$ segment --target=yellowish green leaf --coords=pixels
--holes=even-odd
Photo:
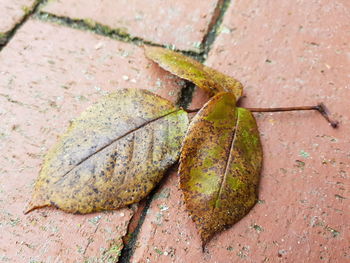
[[[135,89],[125,89],[116,93],[110,94],[81,114],[81,116],[73,121],[68,130],[46,156],[39,176],[36,182],[32,200],[27,211],[28,212],[40,207],[54,206],[68,212],[77,213],[86,213],[103,210],[120,208],[139,201],[147,195],[161,179],[164,173],[178,158],[182,141],[188,125],[187,112],[177,108],[170,102],[145,90]]]
[[[180,187],[183,192],[186,206],[199,231],[203,246],[209,241],[214,234],[234,224],[247,214],[257,201],[257,192],[262,160],[262,150],[257,127],[254,117],[248,110],[235,107],[235,96],[231,93],[219,93],[208,102],[197,114],[192,120],[185,138],[181,155],[179,171],[180,177]]]
[[[192,82],[200,88],[206,91],[210,94],[213,95],[220,92],[231,92],[238,98],[242,96],[243,86],[239,81],[216,70],[206,66],[191,58],[170,50],[158,47],[145,46],[145,53],[148,58],[159,64],[159,66],[179,77]]]

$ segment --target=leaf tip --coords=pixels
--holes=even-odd
[[[202,247],[202,253],[205,253],[206,249],[206,244],[202,243],[201,249]]]
[[[25,209],[23,212],[25,216],[26,215],[36,209],[37,209],[37,207],[32,205],[33,204],[29,204]]]
[[[209,242],[211,239],[213,235],[213,233],[210,233],[206,231],[200,231],[199,229],[200,235],[200,236],[202,247],[202,251],[205,252],[206,246]]]
[[[24,214],[25,215],[26,215],[35,210],[38,209],[51,206],[51,204],[43,200],[37,200],[33,199],[33,200],[29,202],[29,203],[23,212]]]
[[[152,52],[153,52],[160,49],[161,50],[159,47],[150,46],[146,45],[143,45],[142,47],[146,56],[147,57],[152,60],[153,60],[152,57]]]
[[[141,45],[141,47],[144,51],[145,53],[147,51],[148,47],[147,45]]]

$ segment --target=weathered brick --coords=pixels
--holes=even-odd
[[[156,43],[166,45],[174,45],[178,49],[198,51],[200,44],[205,36],[212,21],[216,19],[217,11],[216,7],[221,0],[200,1],[202,0],[187,1],[155,0],[151,1],[129,0],[105,0],[101,1],[89,0],[78,0],[74,1],[65,0],[51,1],[42,10],[55,15],[85,20],[89,23],[97,22],[101,24],[106,25],[113,29],[118,29],[123,33],[129,34],[133,37],[138,37]]]

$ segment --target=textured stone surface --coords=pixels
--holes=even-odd
[[[178,186],[178,179],[175,166],[163,182],[150,206],[136,242],[136,249],[131,262],[330,262],[342,263],[350,261],[350,221],[349,208],[350,138],[349,102],[350,98],[349,73],[350,6],[348,0],[286,1],[250,1],[232,0],[206,64],[241,80],[245,86],[246,98],[242,100],[246,107],[259,107],[308,105],[323,101],[341,124],[338,130],[331,129],[321,116],[314,112],[301,112],[256,114],[265,154],[259,195],[260,201],[246,217],[231,228],[218,235],[208,244],[207,251],[202,254],[200,241],[194,225],[186,212]],[[30,19],[19,29],[0,55],[0,261],[19,262],[108,262],[108,258],[118,257],[122,245],[121,241],[133,212],[129,209],[83,216],[66,214],[54,209],[42,209],[25,216],[21,214],[27,203],[44,154],[66,128],[70,120],[105,93],[128,87],[146,88],[174,101],[178,99],[180,81],[146,60],[139,47],[81,31]],[[200,30],[182,14],[175,22],[161,25],[168,40],[153,40],[164,44],[169,40],[184,43],[180,48],[188,49],[206,33],[202,31],[198,39],[182,42],[186,35],[175,31],[184,25],[195,30],[190,37],[197,37]],[[93,9],[89,2],[63,1],[67,4],[66,10],[77,8],[81,14],[89,11],[96,13],[111,9],[110,13],[104,13],[108,20],[116,17],[113,8],[99,4]],[[156,14],[168,6],[161,1],[157,7],[138,6],[144,13],[144,24],[155,25]],[[207,1],[184,3],[183,14],[210,13],[214,7],[203,9]],[[208,99],[201,91],[195,93],[191,107],[196,109]],[[58,1],[49,4],[45,10],[55,13],[61,8]],[[144,32],[146,40],[154,36],[155,26]],[[127,17],[134,20],[135,14]],[[97,19],[89,15],[87,19]]]
[[[16,24],[20,22],[20,21],[24,16],[27,12],[31,11],[32,8],[35,2],[35,0],[1,0],[0,5],[0,45],[3,40],[5,36],[5,34],[15,27]]]
[[[108,92],[116,91],[120,88],[134,87],[145,88],[175,101],[180,87],[175,83],[175,79],[153,65],[144,57],[142,49],[134,45],[123,43],[89,33],[71,29],[30,19],[16,34],[9,44],[0,53],[0,183],[0,261],[17,262],[82,262],[87,259],[91,262],[107,262],[108,257],[117,257],[122,247],[121,238],[125,234],[132,211],[127,209],[103,213],[96,213],[84,216],[68,214],[54,209],[41,209],[24,216],[23,211],[28,203],[35,179],[39,171],[44,154],[55,143],[57,136],[65,130],[71,120],[89,105]]]
[[[207,32],[211,21],[215,18],[217,5],[220,0],[211,0],[207,1],[195,0],[190,1],[154,0],[150,1],[134,0],[104,0],[100,1],[90,0],[77,0],[73,1],[67,0],[55,0],[49,2],[43,11],[56,15],[69,17],[75,19],[83,19],[90,23],[94,21],[129,34],[133,37],[137,37],[156,43],[166,45],[175,45],[178,49],[198,51],[200,44]]]
[[[248,107],[261,107],[310,105],[323,101],[340,123],[339,130],[332,129],[317,112],[300,112],[256,114],[264,150],[264,167],[261,178],[259,202],[247,216],[231,228],[216,236],[208,245],[208,251],[202,254],[199,239],[193,224],[185,212],[181,194],[178,189],[178,179],[175,173],[166,181],[159,193],[170,193],[167,198],[156,198],[152,203],[139,237],[136,250],[132,262],[340,262],[349,262],[350,218],[349,212],[350,134],[349,106],[350,92],[348,71],[350,64],[348,56],[349,22],[349,4],[345,1],[268,1],[234,1],[229,7],[219,34],[206,63],[242,81],[245,86],[246,99],[242,103]],[[191,107],[196,108],[205,102],[205,93],[197,91]]]

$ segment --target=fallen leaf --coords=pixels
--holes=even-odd
[[[197,227],[204,247],[214,234],[234,224],[246,215],[258,200],[257,192],[262,160],[262,150],[257,127],[254,117],[248,110],[235,107],[235,96],[231,93],[219,93],[208,102],[204,106],[193,119],[190,125],[184,141],[180,161],[179,173],[180,177],[180,187],[184,195],[184,200],[188,211]]]
[[[178,158],[182,141],[188,125],[187,112],[177,108],[170,102],[145,90],[135,89],[125,89],[116,93],[110,94],[81,114],[81,116],[73,121],[68,130],[46,156],[39,176],[36,182],[32,200],[27,211],[28,212],[41,207],[54,206],[67,212],[78,213],[86,213],[103,210],[120,208],[139,201],[147,195],[161,179],[164,173]]]
[[[241,83],[237,80],[209,67],[208,67],[193,59],[176,52],[159,47],[145,46],[145,53],[148,58],[156,62],[161,67],[179,77],[192,82],[200,88],[206,91],[210,94],[213,95],[220,92],[231,92],[238,98],[242,96],[243,87]]]

